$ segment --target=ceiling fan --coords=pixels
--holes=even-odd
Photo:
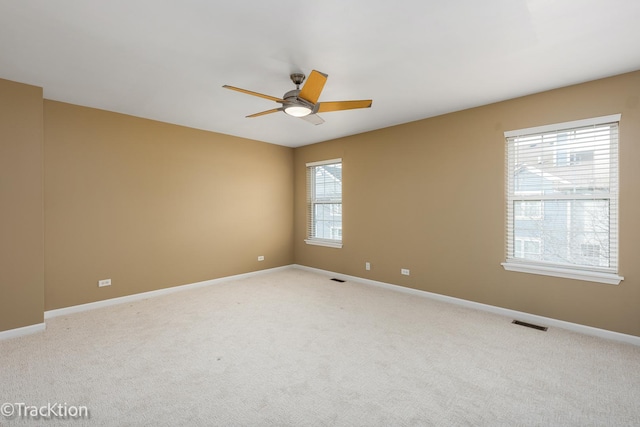
[[[324,123],[324,121],[317,113],[321,113],[328,112],[372,107],[372,100],[356,100],[324,102],[318,102],[319,97],[325,85],[328,75],[315,70],[313,70],[301,90],[300,86],[304,81],[306,76],[301,73],[292,73],[290,77],[297,89],[286,92],[282,98],[275,97],[244,89],[227,85],[222,86],[229,89],[271,100],[283,105],[279,108],[276,108],[245,116],[251,118],[282,111],[291,116],[300,118],[316,125]]]

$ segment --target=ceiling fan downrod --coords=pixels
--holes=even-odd
[[[296,86],[297,90],[299,90],[301,85],[304,81],[306,77],[305,74],[301,73],[292,73],[290,76],[291,79]]]

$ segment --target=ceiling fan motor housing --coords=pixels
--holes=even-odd
[[[299,86],[302,84],[306,77],[305,74],[301,73],[292,73],[290,76],[290,77],[293,82],[298,88],[299,90]]]

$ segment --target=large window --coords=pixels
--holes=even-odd
[[[333,159],[325,161],[311,163],[307,163],[307,194],[308,212],[307,243],[333,247],[342,247],[342,159]]]
[[[506,197],[507,214],[506,262],[502,265],[508,270],[616,284],[623,280],[618,274],[618,123],[621,115],[615,115],[548,126],[506,132]]]

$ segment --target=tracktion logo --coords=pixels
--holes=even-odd
[[[35,420],[58,419],[90,419],[90,413],[86,406],[69,405],[66,403],[52,403],[50,402],[45,405],[29,405],[22,402],[20,403],[3,403],[0,407],[0,415],[6,419],[31,419]]]

